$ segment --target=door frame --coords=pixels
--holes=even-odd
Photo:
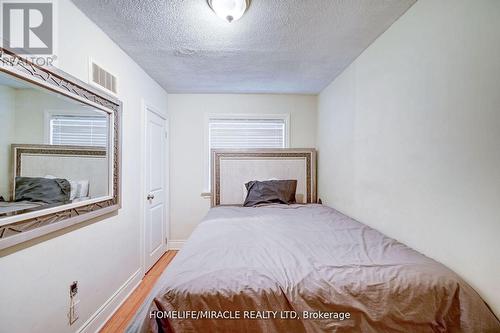
[[[147,113],[151,112],[161,118],[165,121],[166,134],[165,149],[166,147],[165,158],[165,175],[164,179],[165,193],[165,201],[164,205],[165,209],[164,213],[165,219],[165,233],[164,237],[166,238],[164,252],[166,252],[168,248],[168,241],[170,238],[170,179],[169,175],[170,169],[170,131],[168,114],[159,111],[159,109],[142,99],[141,114],[141,150],[140,195],[140,262],[143,276],[147,273],[146,262],[146,257],[147,255],[145,234],[146,226],[146,199],[147,194],[146,187],[146,179],[147,167],[146,169],[147,159],[146,147],[147,139]]]

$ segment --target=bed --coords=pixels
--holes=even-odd
[[[14,215],[29,211],[38,209],[46,204],[39,202],[31,202],[27,201],[21,202],[14,202],[0,201],[0,217],[5,216]]]
[[[304,200],[301,204],[281,205],[274,204],[248,208],[226,203],[236,200],[240,179],[233,174],[241,171],[224,171],[223,158],[243,158],[226,152],[214,161],[213,180],[214,190],[213,207],[163,274],[128,328],[127,332],[500,332],[500,323],[480,297],[470,286],[452,271],[435,261],[329,207],[313,203],[312,165],[299,169],[296,165],[297,177],[303,177]],[[226,176],[236,180],[233,184],[220,180]],[[216,186],[232,186],[233,190]],[[247,158],[258,158],[253,154]]]

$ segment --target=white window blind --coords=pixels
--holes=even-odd
[[[104,147],[107,146],[108,128],[108,124],[107,117],[103,116],[81,116],[53,115],[50,120],[50,143],[56,145],[98,146]]]
[[[209,119],[209,143],[210,149],[256,148],[286,148],[286,124],[284,119],[215,119]]]
[[[208,117],[208,144],[206,176],[206,189],[210,190],[211,149],[240,149],[263,148],[288,148],[288,115],[266,116],[241,116],[225,115],[223,116]]]

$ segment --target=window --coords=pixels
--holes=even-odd
[[[209,141],[210,149],[241,148],[286,148],[286,125],[284,119],[224,119],[212,118],[209,122]]]
[[[287,148],[289,139],[288,132],[289,115],[214,115],[208,117],[208,145],[206,175],[206,189],[210,188],[211,149],[232,149],[271,148]]]
[[[50,144],[59,145],[93,146],[106,147],[107,143],[108,129],[108,124],[107,117],[103,116],[82,116],[60,115],[52,115],[50,119]]]

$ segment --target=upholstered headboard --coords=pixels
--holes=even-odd
[[[106,149],[98,147],[70,146],[46,145],[24,145],[15,144],[11,145],[13,162],[11,182],[12,194],[13,198],[15,193],[14,185],[16,176],[33,177],[44,177],[48,175],[56,176],[60,178],[70,179],[76,181],[85,180],[89,180],[89,196],[94,198],[109,195],[109,189],[108,188],[109,166]]]
[[[296,199],[298,203],[316,203],[316,149],[248,149],[246,150],[212,150],[211,171],[212,207],[222,205],[242,205],[245,199],[245,189],[244,184],[253,180],[286,179],[297,179]]]

